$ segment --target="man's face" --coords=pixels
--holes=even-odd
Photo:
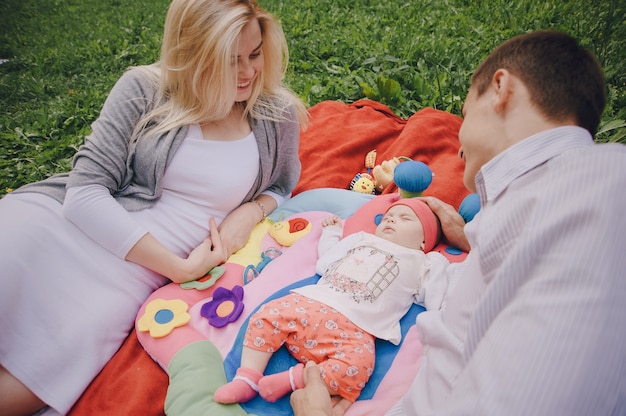
[[[495,143],[491,142],[497,138],[497,132],[492,131],[495,126],[490,120],[493,110],[490,104],[490,90],[486,91],[483,95],[479,97],[474,87],[471,86],[462,109],[464,119],[459,132],[459,138],[461,145],[459,156],[465,161],[464,180],[464,184],[471,192],[476,192],[475,181],[475,177],[481,167],[491,159],[494,155]]]

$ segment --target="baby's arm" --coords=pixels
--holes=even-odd
[[[463,263],[451,263],[441,254],[433,251],[427,254],[430,261],[430,269],[421,289],[417,297],[416,303],[424,306],[428,310],[438,310],[443,308],[448,293],[456,283],[463,269]]]
[[[322,233],[318,245],[318,257],[321,257],[333,247],[341,240],[343,232],[342,223],[341,219],[337,216],[330,216],[322,220]]]
[[[322,226],[325,227],[329,226],[334,225],[341,227],[342,223],[341,219],[337,216],[332,216],[325,218],[322,222]]]

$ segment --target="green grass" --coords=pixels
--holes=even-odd
[[[429,106],[459,114],[472,70],[497,45],[513,35],[542,28],[554,28],[570,33],[595,52],[605,71],[609,97],[598,140],[626,142],[626,17],[626,5],[620,0],[519,0],[514,2],[498,0],[473,1],[467,0],[259,0],[261,4],[280,17],[288,39],[291,57],[287,83],[311,106],[323,100],[353,101],[367,97],[386,103],[400,116],[407,117],[424,107]],[[0,4],[0,58],[9,60],[0,66],[0,195],[25,183],[45,178],[51,174],[69,169],[72,155],[82,142],[114,82],[128,66],[151,63],[158,58],[163,20],[170,0],[3,0]]]

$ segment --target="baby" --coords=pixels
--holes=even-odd
[[[332,395],[338,395],[352,403],[356,400],[372,374],[375,362],[374,338],[381,338],[398,345],[401,339],[400,320],[414,303],[420,302],[420,293],[430,272],[430,261],[425,253],[433,249],[440,235],[438,219],[426,204],[415,198],[404,198],[390,205],[374,233],[358,232],[342,239],[343,230],[341,220],[334,215],[322,221],[323,228],[318,247],[319,257],[316,268],[321,277],[316,284],[294,289],[287,295],[264,304],[250,318],[242,350],[241,365],[232,381],[221,387],[214,393],[214,401],[221,403],[236,403],[250,400],[259,394],[267,401],[273,402],[303,385],[303,363],[312,360],[319,364],[322,377]],[[271,356],[284,344],[300,363],[281,373],[262,376]]]

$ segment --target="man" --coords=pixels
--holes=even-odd
[[[601,69],[593,56],[568,35],[552,31],[540,31],[514,37],[497,48],[475,71],[463,110],[464,120],[459,133],[460,155],[465,162],[464,185],[481,196],[481,210],[463,231],[459,217],[451,206],[433,198],[425,199],[441,219],[447,241],[472,248],[464,263],[448,267],[448,277],[458,277],[458,283],[450,288],[442,311],[426,311],[417,317],[417,328],[425,351],[418,374],[404,397],[389,411],[388,415],[569,415],[578,414],[617,415],[626,413],[626,374],[624,346],[626,342],[626,203],[626,146],[618,144],[595,145],[593,141],[605,103],[605,85]],[[314,365],[305,370],[306,387],[291,395],[295,415],[342,414],[346,409],[333,408],[327,393],[321,394]]]

